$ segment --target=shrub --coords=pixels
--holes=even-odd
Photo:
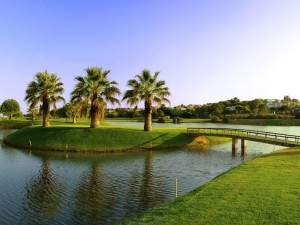
[[[224,117],[222,120],[223,123],[228,123],[229,122],[229,118],[228,117]]]
[[[222,121],[218,116],[212,116],[211,118],[211,122],[216,123],[218,123]]]
[[[159,117],[157,122],[160,123],[166,123],[166,119],[161,117],[160,119]]]
[[[174,117],[173,119],[173,123],[177,123],[178,124],[183,122],[182,118],[178,117]]]

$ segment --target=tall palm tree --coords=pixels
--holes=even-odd
[[[133,78],[127,82],[127,86],[132,89],[126,91],[123,98],[130,106],[136,106],[139,102],[144,101],[145,112],[144,131],[152,131],[152,104],[155,103],[160,105],[164,102],[170,103],[169,99],[166,97],[170,96],[169,88],[165,86],[166,82],[162,80],[156,80],[160,72],[156,72],[152,77],[149,70],[145,69],[141,73],[140,75],[136,75],[134,80]]]
[[[119,100],[114,96],[120,94],[120,90],[116,87],[117,83],[116,81],[108,81],[108,75],[110,72],[110,70],[102,70],[102,68],[96,67],[92,67],[90,68],[86,68],[85,70],[87,74],[86,76],[76,76],[77,83],[71,95],[71,102],[80,103],[83,110],[90,107],[90,116],[91,120],[90,125],[91,128],[96,128],[100,127],[100,121],[104,116],[105,107],[107,102],[113,104],[117,103],[120,104]]]
[[[50,73],[46,70],[43,72],[38,72],[35,76],[35,81],[31,81],[28,85],[26,92],[25,101],[29,104],[29,108],[34,108],[40,102],[42,103],[41,107],[43,116],[43,121],[42,123],[43,127],[50,127],[49,117],[50,119],[50,110],[51,104],[55,110],[57,101],[61,101],[65,102],[65,99],[61,95],[64,91],[62,82],[60,82],[60,78],[54,73]]]

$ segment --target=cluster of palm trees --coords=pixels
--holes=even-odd
[[[120,104],[120,100],[116,96],[121,94],[116,81],[111,81],[107,78],[111,70],[104,70],[98,67],[85,68],[86,75],[74,77],[77,82],[71,94],[71,100],[69,105],[68,112],[73,118],[83,113],[87,113],[89,108],[90,124],[91,129],[100,127],[100,122],[103,117],[107,103],[116,104]],[[169,88],[165,86],[166,82],[158,79],[159,72],[157,72],[152,76],[149,70],[145,69],[138,75],[128,81],[127,85],[130,89],[125,92],[122,101],[126,101],[129,106],[137,106],[142,101],[144,102],[145,110],[145,114],[144,131],[152,131],[152,108],[155,103],[159,105],[165,102],[170,103],[168,96],[170,96]],[[26,90],[25,100],[29,106],[29,111],[35,112],[39,103],[41,103],[40,110],[43,116],[42,127],[49,127],[50,109],[52,105],[55,110],[57,101],[66,101],[61,95],[64,91],[63,84],[55,73],[50,73],[47,71],[37,73],[35,76],[35,80],[30,82]]]

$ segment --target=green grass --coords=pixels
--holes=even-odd
[[[3,129],[18,129],[29,126],[36,125],[41,125],[42,121],[39,119],[34,121],[23,119],[14,119],[10,120],[6,119],[0,119],[0,128]],[[69,119],[68,122],[65,118],[61,118],[59,119],[51,119],[50,121],[50,125],[53,126],[69,126],[76,127],[80,126],[85,127],[89,127],[90,122],[89,118],[79,118],[76,124],[73,124]],[[107,126],[109,122],[143,122],[143,118],[139,117],[137,118],[107,118],[103,121],[101,121],[101,126]],[[209,120],[205,119],[184,119],[185,124],[186,123],[194,123],[209,122]],[[166,121],[171,124],[172,120],[170,119]],[[157,122],[156,118],[153,122]]]
[[[230,120],[229,124],[237,124],[252,125],[271,126],[300,126],[300,119],[240,119],[236,120]]]
[[[31,126],[29,127],[23,128],[11,134],[3,141],[7,144],[19,147],[46,150],[75,151],[79,151],[83,152],[87,151],[92,152],[119,151],[127,151],[147,149],[184,148],[188,148],[193,145],[193,149],[205,149],[206,146],[201,143],[197,143],[193,138],[185,134],[186,129],[170,128],[169,129],[163,128],[156,129],[152,132],[146,132],[136,128],[104,126],[97,129],[93,129],[85,127],[76,126],[53,126],[49,128],[43,128],[39,126]],[[212,143],[216,143],[218,141],[227,141],[227,139],[220,139],[208,138]]]
[[[23,119],[12,119],[14,120],[2,119],[4,120],[0,120],[0,128],[3,129],[20,129],[24,127],[32,126],[33,125],[40,125],[42,124],[42,120],[34,120],[34,121]],[[68,122],[65,118],[61,118],[59,119],[51,119],[50,121],[50,125],[53,126],[61,126],[80,127],[78,126],[85,127],[89,127],[90,122],[88,118],[80,118],[77,122],[76,124],[72,123],[69,119]],[[107,122],[102,120],[101,125],[107,125]]]
[[[246,224],[300,224],[300,149],[289,149],[279,151],[244,163],[233,169],[219,176],[210,182],[191,192],[178,198],[173,202],[156,207],[128,221],[126,221],[122,224],[214,224],[218,225]]]
[[[108,121],[121,122],[143,122],[144,120],[144,118],[142,117],[137,117],[133,118],[105,118],[105,121],[110,122]],[[210,119],[197,119],[199,118],[193,119],[188,118],[184,118],[182,119],[183,123],[197,123],[210,122]],[[166,123],[173,123],[173,119],[165,119]],[[153,122],[157,122],[158,119],[153,119]]]
[[[16,119],[12,120],[2,119],[0,121],[0,128],[3,129],[19,129],[28,126],[40,124],[42,123],[37,121],[33,121],[22,119]]]

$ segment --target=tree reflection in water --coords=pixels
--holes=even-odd
[[[127,218],[132,215],[136,215],[136,213],[141,212],[152,207],[167,201],[168,193],[164,189],[165,183],[163,178],[161,179],[158,174],[153,174],[155,173],[154,168],[154,158],[152,152],[148,152],[150,153],[145,157],[144,166],[142,173],[139,173],[136,171],[133,173],[129,183],[129,189],[127,195],[128,202],[128,206],[124,210]]]
[[[24,214],[22,219],[22,223],[27,224],[50,224],[53,220],[58,212],[63,197],[64,189],[59,181],[57,176],[51,171],[50,165],[51,161],[48,159],[42,159],[42,165],[38,176],[29,183],[26,187],[26,199],[24,203]]]
[[[166,201],[167,197],[167,193],[163,190],[162,189],[164,185],[163,184],[163,179],[158,179],[158,175],[156,173],[154,177],[154,165],[153,161],[154,161],[152,152],[150,152],[145,159],[145,162],[144,173],[142,176],[142,184],[140,188],[139,199],[141,199],[140,202],[139,208],[143,210],[145,210],[158,204]],[[159,188],[156,187],[161,187]]]
[[[94,163],[89,173],[82,176],[80,185],[77,189],[75,195],[75,202],[74,219],[76,223],[85,224],[108,224],[111,216],[111,212],[117,200],[116,196],[113,195],[112,192],[113,187],[107,187],[105,184],[105,177],[102,171],[99,163]]]

